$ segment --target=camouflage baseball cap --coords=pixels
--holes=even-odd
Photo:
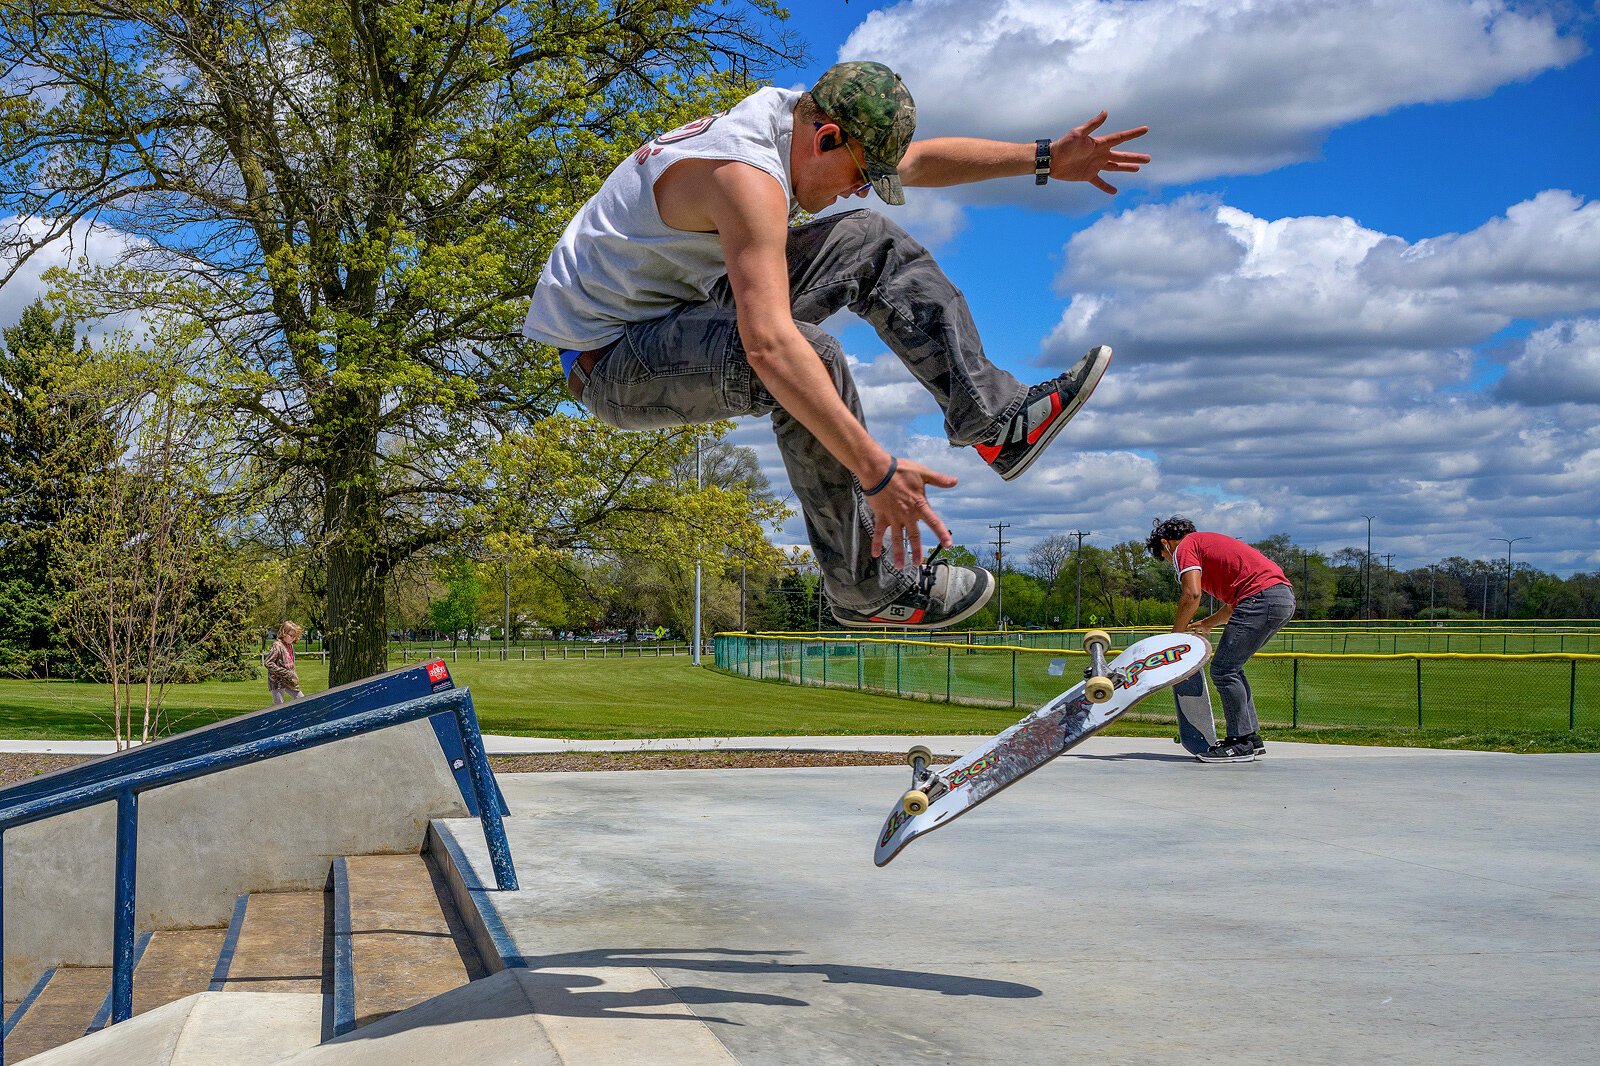
[[[810,92],[818,108],[841,127],[846,136],[862,145],[866,171],[878,196],[885,202],[896,206],[905,203],[897,167],[912,139],[915,128],[915,103],[899,76],[883,63],[858,61],[835,64],[825,72]]]

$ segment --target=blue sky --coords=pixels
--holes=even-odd
[[[969,134],[1024,141],[1061,133],[1106,107],[1109,130],[1151,124],[1141,147],[1156,158],[1141,176],[1119,178],[1119,196],[1021,179],[950,191],[913,190],[905,208],[876,205],[927,243],[968,298],[992,359],[1029,382],[1053,375],[1094,342],[1117,349],[1111,372],[1087,409],[1022,480],[1004,484],[940,437],[937,410],[868,327],[845,317],[831,322],[855,362],[871,429],[886,445],[963,479],[934,500],[960,542],[978,546],[994,521],[1011,521],[1018,549],[1060,529],[1094,529],[1101,545],[1144,535],[1154,515],[1183,511],[1205,527],[1253,539],[1279,532],[1326,551],[1365,543],[1365,514],[1374,514],[1373,549],[1411,567],[1449,555],[1503,557],[1495,537],[1520,536],[1515,557],[1560,573],[1600,569],[1600,209],[1600,30],[1593,5],[1444,0],[1354,0],[1336,5],[1295,0],[905,0],[899,3],[823,0],[794,5],[791,26],[809,43],[812,61],[772,80],[804,87],[836,59],[881,59],[902,73],[919,103],[919,134]],[[775,485],[786,485],[766,423],[747,423],[732,438],[757,448]],[[798,519],[779,538],[803,542]]]
[[[1100,546],[1144,537],[1153,516],[1184,512],[1202,526],[1253,540],[1280,532],[1324,552],[1365,544],[1367,514],[1373,515],[1373,549],[1410,568],[1448,556],[1501,558],[1500,537],[1518,537],[1516,558],[1562,574],[1600,569],[1600,20],[1590,0],[903,0],[804,0],[788,24],[810,45],[808,65],[776,73],[775,84],[806,87],[835,60],[877,58],[901,72],[918,101],[919,134],[987,136],[1021,142],[1061,134],[1105,107],[1108,131],[1148,123],[1152,163],[1113,199],[1087,186],[1016,179],[948,190],[909,190],[905,207],[878,206],[930,247],[969,301],[992,360],[1029,382],[1054,376],[1094,343],[1114,346],[1113,367],[1087,407],[1020,480],[1001,483],[970,450],[948,447],[936,407],[871,330],[846,315],[830,321],[851,357],[872,433],[890,449],[962,479],[932,499],[959,541],[980,549],[995,522],[1009,522],[1010,560],[1050,533],[1092,529]],[[730,439],[756,449],[775,487],[788,491],[768,421],[745,420]],[[0,293],[0,322],[10,322],[37,290],[37,270],[67,261],[61,244]],[[775,533],[785,545],[805,542],[798,516]]]

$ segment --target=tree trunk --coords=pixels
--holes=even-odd
[[[387,669],[385,561],[387,556],[383,520],[383,507],[377,484],[376,396],[345,394],[339,417],[331,422],[344,430],[331,439],[327,450],[324,515],[327,538],[327,622],[323,645],[328,655],[330,687],[357,681]]]

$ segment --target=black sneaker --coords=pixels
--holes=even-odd
[[[950,626],[966,619],[982,608],[994,592],[995,582],[990,572],[978,566],[960,566],[939,558],[937,548],[921,568],[917,585],[889,604],[869,614],[859,613],[838,605],[832,607],[833,616],[841,625],[855,627],[900,627],[924,630],[932,630]]]
[[[1254,761],[1257,757],[1255,750],[1248,741],[1236,739],[1222,741],[1213,746],[1206,752],[1196,754],[1195,758],[1199,761],[1207,763],[1244,763]]]
[[[1257,731],[1250,734],[1236,739],[1250,744],[1255,753],[1258,758],[1264,755],[1265,747],[1264,742]]]
[[[1094,348],[1067,372],[1056,378],[1034,386],[1030,389],[1019,411],[993,442],[974,446],[981,456],[1004,480],[1011,480],[1024,472],[1082,406],[1102,378],[1111,358],[1112,348],[1102,345]]]

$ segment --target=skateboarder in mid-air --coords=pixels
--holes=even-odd
[[[1213,748],[1195,757],[1205,762],[1250,762],[1264,751],[1255,707],[1243,668],[1246,662],[1295,614],[1295,600],[1290,583],[1278,565],[1252,546],[1223,534],[1198,531],[1192,521],[1179,516],[1155,520],[1146,547],[1154,558],[1170,561],[1179,574],[1180,590],[1173,632],[1195,632],[1208,637],[1215,626],[1226,623],[1226,629],[1210,661],[1210,673],[1224,707],[1227,736]],[[1223,604],[1214,614],[1195,620],[1203,591]]]
[[[835,617],[842,625],[940,628],[968,618],[989,600],[995,581],[986,570],[922,554],[922,524],[946,547],[953,538],[925,495],[928,486],[953,488],[956,478],[891,454],[871,437],[841,346],[818,325],[844,306],[865,318],[941,406],[950,443],[974,448],[1007,481],[1025,470],[1083,404],[1104,373],[1111,349],[1097,347],[1063,375],[1029,388],[988,360],[963,297],[920,244],[875,210],[855,210],[790,227],[795,211],[814,213],[872,188],[885,203],[902,204],[904,186],[948,186],[1004,177],[1085,181],[1114,194],[1101,172],[1136,172],[1149,156],[1116,149],[1146,128],[1096,137],[1104,113],[1062,136],[1026,144],[957,137],[913,141],[915,104],[899,76],[880,63],[835,64],[808,93],[765,87],[731,108],[662,134],[622,161],[567,227],[543,269],[524,328],[527,337],[559,348],[570,391],[596,418],[623,429],[646,429],[769,413]]]

